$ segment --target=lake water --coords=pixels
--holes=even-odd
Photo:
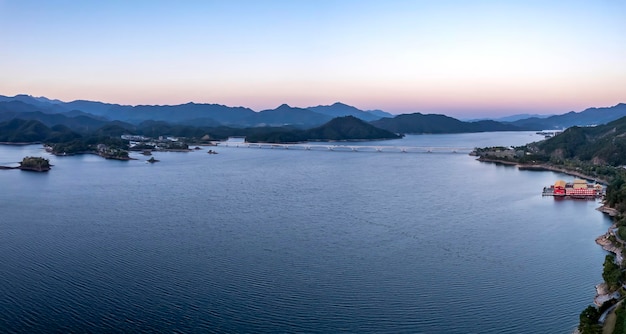
[[[477,162],[474,157],[456,153],[371,153],[238,148],[217,148],[218,155],[205,154],[208,149],[186,153],[154,153],[159,162],[149,165],[141,154],[133,161],[111,161],[95,156],[50,157],[38,145],[0,147],[0,165],[14,164],[26,155],[46,156],[55,165],[48,174],[10,170],[0,171],[0,327],[3,332],[257,332],[460,333],[569,333],[577,326],[579,313],[592,302],[601,274],[604,252],[593,240],[608,229],[611,221],[596,210],[598,201],[560,200],[541,196],[542,187],[570,177],[552,172],[534,172]],[[542,138],[533,133],[494,133],[412,136],[375,145],[475,147],[517,145]]]

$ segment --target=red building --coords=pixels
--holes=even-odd
[[[554,196],[565,196],[566,194],[566,182],[562,180],[557,180],[554,185]]]

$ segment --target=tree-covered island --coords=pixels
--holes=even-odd
[[[96,154],[107,159],[124,160],[130,160],[128,149],[129,149],[129,142],[120,138],[110,137],[91,137],[87,138],[81,138],[72,140],[68,142],[50,143],[46,143],[46,150],[53,154],[63,156],[67,155],[86,154]]]
[[[48,159],[40,157],[33,157],[27,156],[29,157],[24,157],[20,164],[19,169],[27,171],[46,172],[50,170],[51,166]]]

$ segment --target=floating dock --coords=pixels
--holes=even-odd
[[[605,188],[599,184],[593,184],[581,179],[577,179],[571,183],[561,180],[557,180],[554,185],[551,185],[543,188],[542,195],[545,196],[551,196],[565,198],[571,198],[594,199],[603,197],[605,193]]]

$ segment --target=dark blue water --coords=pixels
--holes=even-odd
[[[600,282],[604,253],[593,241],[608,228],[611,222],[596,210],[599,202],[558,200],[540,197],[542,187],[567,176],[550,172],[519,171],[515,168],[480,163],[464,154],[334,152],[235,148],[218,148],[219,155],[205,154],[208,148],[188,153],[155,153],[159,163],[147,164],[145,156],[126,162],[104,160],[96,156],[49,157],[39,146],[0,146],[0,164],[12,164],[27,155],[47,156],[55,166],[46,175],[15,170],[0,171],[0,327],[3,332],[237,332],[506,333],[569,333],[577,325],[579,313],[594,299],[594,285]],[[474,146],[517,145],[540,138],[528,133],[477,134],[411,136],[402,140],[379,143],[390,145]]]

